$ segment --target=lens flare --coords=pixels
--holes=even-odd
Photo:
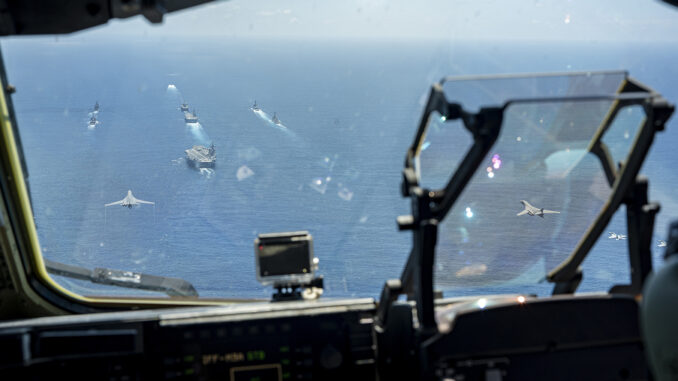
[[[502,165],[502,161],[499,155],[500,154],[494,154],[492,157],[491,162],[492,160],[492,167],[495,169],[499,169],[501,166]]]

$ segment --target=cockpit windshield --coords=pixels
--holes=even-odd
[[[625,97],[623,107],[615,97],[590,96],[592,90],[600,94],[620,88],[624,77],[616,75],[609,85],[587,89],[574,85],[581,77],[570,76],[566,89],[551,88],[548,92],[553,98],[507,101],[499,138],[441,225],[436,254],[436,289],[458,293],[474,289],[478,292],[509,292],[516,289],[543,294],[551,285],[541,284],[546,274],[566,259],[610,198],[617,162],[626,158],[638,132],[645,122],[644,95]],[[450,167],[441,168],[440,163],[451,163],[438,157],[464,152],[468,146],[467,132],[457,124],[433,117],[433,122],[418,161],[422,183],[444,184],[449,177]],[[517,88],[519,94],[528,87],[512,86],[504,79],[504,88]],[[469,93],[484,88],[479,83],[463,82],[474,87]],[[484,98],[496,99],[497,93],[488,90]],[[521,78],[511,80],[516,86],[526,81]],[[556,77],[548,77],[548,82],[557,83]],[[565,97],[571,94],[584,94],[589,96]],[[600,152],[615,152],[608,157]],[[593,144],[598,138],[601,145]]]
[[[136,18],[65,36],[4,39],[1,46],[10,83],[18,89],[13,100],[28,171],[34,217],[44,259],[66,265],[50,272],[58,284],[80,295],[161,297],[165,294],[214,298],[269,298],[272,290],[257,283],[253,241],[261,233],[309,231],[327,296],[377,296],[385,279],[398,278],[411,248],[411,236],[397,231],[395,217],[409,212],[409,204],[399,193],[403,160],[426,100],[427,89],[441,78],[446,97],[472,111],[487,105],[506,106],[501,136],[440,227],[435,265],[436,287],[449,295],[502,292],[550,293],[544,275],[565,259],[601,210],[612,189],[610,174],[625,157],[646,117],[643,96],[627,96],[622,108],[615,97],[630,73],[671,99],[678,99],[678,69],[669,56],[640,35],[678,36],[662,4],[647,2],[640,13],[646,18],[633,25],[629,14],[603,21],[617,30],[602,29],[594,15],[608,15],[605,5],[536,5],[513,20],[497,19],[503,5],[461,5],[438,2],[389,4],[356,2],[309,7],[306,3],[252,2],[234,0],[167,15],[165,25],[151,26]],[[458,121],[447,121],[439,116],[433,118],[419,152],[418,167],[424,186],[442,188],[473,140]],[[658,141],[643,171],[651,177],[651,192],[664,206],[656,228],[662,233],[670,215],[678,213],[678,202],[671,192],[677,180],[671,146]],[[604,290],[627,273],[624,240],[605,236],[592,255],[594,280],[586,290]],[[592,144],[614,108],[620,108],[600,137],[612,161],[604,163]],[[623,213],[616,214],[609,228],[618,237],[627,233]],[[480,74],[562,72],[552,76],[501,76],[492,80]],[[144,278],[163,286],[141,287]],[[535,30],[529,32],[526,18],[532,18]],[[678,46],[667,36],[671,50]],[[460,19],[462,13],[477,21]]]

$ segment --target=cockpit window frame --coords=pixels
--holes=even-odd
[[[428,334],[436,331],[433,310],[433,269],[438,225],[445,217],[472,176],[478,169],[481,161],[497,141],[503,122],[503,113],[510,104],[541,101],[567,101],[607,99],[614,101],[590,145],[590,149],[598,151],[596,155],[605,169],[608,181],[612,187],[610,196],[599,213],[566,260],[547,274],[546,280],[555,284],[553,294],[574,293],[581,279],[580,266],[595,243],[630,190],[636,179],[657,131],[661,131],[674,109],[659,93],[627,76],[615,94],[505,100],[501,106],[483,107],[476,113],[465,111],[461,103],[449,102],[443,91],[443,83],[447,78],[433,85],[414,139],[406,154],[405,165],[403,172],[402,195],[411,198],[412,215],[398,217],[400,230],[413,230],[413,247],[397,286],[385,285],[382,293],[380,310],[388,309],[388,305],[398,293],[414,294],[417,304],[417,314],[422,332]],[[464,126],[473,136],[473,141],[460,165],[456,168],[444,188],[435,190],[420,187],[416,160],[423,146],[427,130],[434,112],[438,113],[447,120],[462,120]],[[615,171],[609,154],[601,140],[620,109],[633,104],[642,106],[646,116],[626,157],[626,162],[620,163],[620,168]]]

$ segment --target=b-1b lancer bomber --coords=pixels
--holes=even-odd
[[[517,216],[521,216],[527,214],[531,216],[538,216],[544,219],[544,214],[558,214],[561,212],[557,211],[547,210],[543,208],[538,208],[533,206],[526,201],[521,199],[520,203],[524,206],[524,210],[518,213],[517,212]]]
[[[609,234],[608,238],[611,239],[620,240],[624,240],[628,237],[627,236],[623,234],[619,234],[612,232],[608,232]]]
[[[154,205],[156,203],[139,199],[134,197],[131,190],[128,190],[126,197],[121,200],[111,203],[105,204],[105,208],[106,207],[117,205],[121,205],[122,207],[126,207],[131,209],[133,206],[137,206],[141,204],[147,204]]]

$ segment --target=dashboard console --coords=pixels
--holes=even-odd
[[[374,302],[370,299],[248,304],[234,306],[141,311],[44,318],[0,324],[0,373],[11,379],[36,379],[53,378],[99,380],[175,379],[254,381],[311,380],[375,380],[375,348],[372,337]]]
[[[295,380],[430,380],[645,379],[649,378],[638,322],[638,302],[630,297],[605,294],[537,298],[526,296],[494,296],[436,300],[437,333],[424,337],[417,328],[415,303],[400,301],[393,303],[386,326],[377,323],[375,303],[372,299],[356,299],[250,303],[229,306],[119,312],[43,318],[0,323],[0,374],[3,379],[155,380],[159,379],[182,380],[276,381]]]

